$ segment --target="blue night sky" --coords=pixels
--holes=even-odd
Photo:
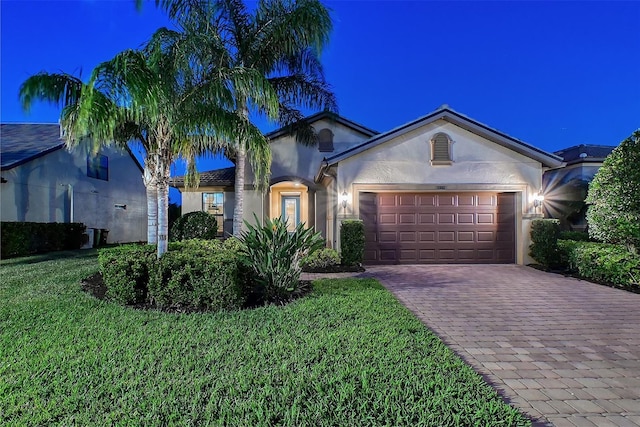
[[[581,143],[615,145],[640,127],[640,39],[637,26],[640,21],[640,2],[477,2],[331,1],[326,3],[333,10],[334,30],[330,45],[323,56],[327,77],[337,96],[341,115],[378,131],[385,131],[428,113],[444,103],[461,113],[550,152]],[[167,18],[150,3],[145,4],[141,12],[136,11],[133,0],[37,1],[1,0],[1,122],[57,122],[59,109],[42,104],[35,105],[30,114],[23,113],[18,101],[18,88],[27,77],[39,71],[81,73],[85,79],[98,63],[109,59],[121,50],[140,47],[158,27],[171,25]],[[226,160],[206,159],[199,163],[199,170],[227,166]],[[181,175],[183,167],[176,164],[172,173]],[[273,130],[273,126],[264,124],[263,131]]]

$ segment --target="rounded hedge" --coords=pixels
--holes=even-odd
[[[178,218],[173,225],[170,231],[170,240],[175,241],[179,241],[193,239],[200,239],[211,240],[216,238],[218,233],[218,225],[215,216],[203,211],[197,211],[185,214]]]
[[[587,212],[587,220],[591,237],[604,242],[623,244],[634,252],[640,245],[640,166],[640,130],[636,130],[631,137],[626,139],[607,157],[591,183],[586,201],[590,205]]]

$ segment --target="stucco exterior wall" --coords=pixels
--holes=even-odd
[[[517,263],[531,263],[528,253],[530,220],[525,217],[535,212],[532,201],[533,197],[542,187],[542,167],[541,163],[456,126],[443,120],[438,120],[340,162],[337,168],[337,195],[346,192],[350,195],[346,211],[338,210],[339,217],[359,217],[359,191],[400,191],[404,189],[416,191],[506,191],[518,193],[519,207],[516,212],[520,222],[516,228],[517,236]],[[430,140],[437,132],[445,132],[452,140],[452,165],[431,165]],[[339,227],[333,240],[335,245],[339,243]]]
[[[312,125],[317,132],[325,128],[329,129],[333,132],[334,152],[320,152],[317,146],[305,146],[296,142],[293,136],[283,136],[271,142],[272,155],[271,178],[275,180],[281,177],[297,177],[312,183],[324,158],[329,157],[361,143],[369,137],[339,123],[326,120],[320,120]],[[247,183],[254,183],[255,179],[250,167],[247,167]]]
[[[58,222],[83,222],[87,228],[109,229],[108,243],[145,241],[147,236],[147,217],[146,194],[141,171],[128,153],[107,146],[99,152],[108,157],[109,181],[87,177],[87,168],[86,152],[79,148],[71,152],[65,149],[60,149],[9,170],[2,171],[2,176],[8,182],[1,184],[1,221]],[[73,201],[73,215],[71,211],[71,192]],[[127,205],[125,210],[115,205]]]

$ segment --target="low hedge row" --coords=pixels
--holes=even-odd
[[[0,251],[2,258],[22,256],[38,253],[43,253],[55,251],[79,249],[85,241],[83,236],[86,228],[84,224],[80,223],[47,223],[25,222],[6,222],[4,221],[0,223],[1,247]]]
[[[193,240],[170,243],[167,253],[158,261],[155,256],[155,245],[129,245],[101,250],[99,254],[99,265],[107,290],[106,297],[122,304],[151,304],[163,309],[188,310],[230,310],[242,308],[250,294],[249,284],[250,276],[239,254],[240,244],[230,238],[224,243],[214,240]]]
[[[624,246],[619,245],[591,242],[564,240],[559,240],[558,243],[560,263],[569,270],[586,279],[636,290],[640,290],[640,255],[629,252]]]

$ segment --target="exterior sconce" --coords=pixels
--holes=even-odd
[[[116,204],[113,206],[117,209],[121,209],[126,210],[127,206],[126,204]]]
[[[533,204],[535,208],[541,207],[544,201],[544,194],[543,196],[542,192],[538,192],[534,197]]]
[[[345,190],[345,192],[343,192],[340,198],[341,203],[344,210],[345,208],[345,211],[347,206],[348,200],[348,195]]]

